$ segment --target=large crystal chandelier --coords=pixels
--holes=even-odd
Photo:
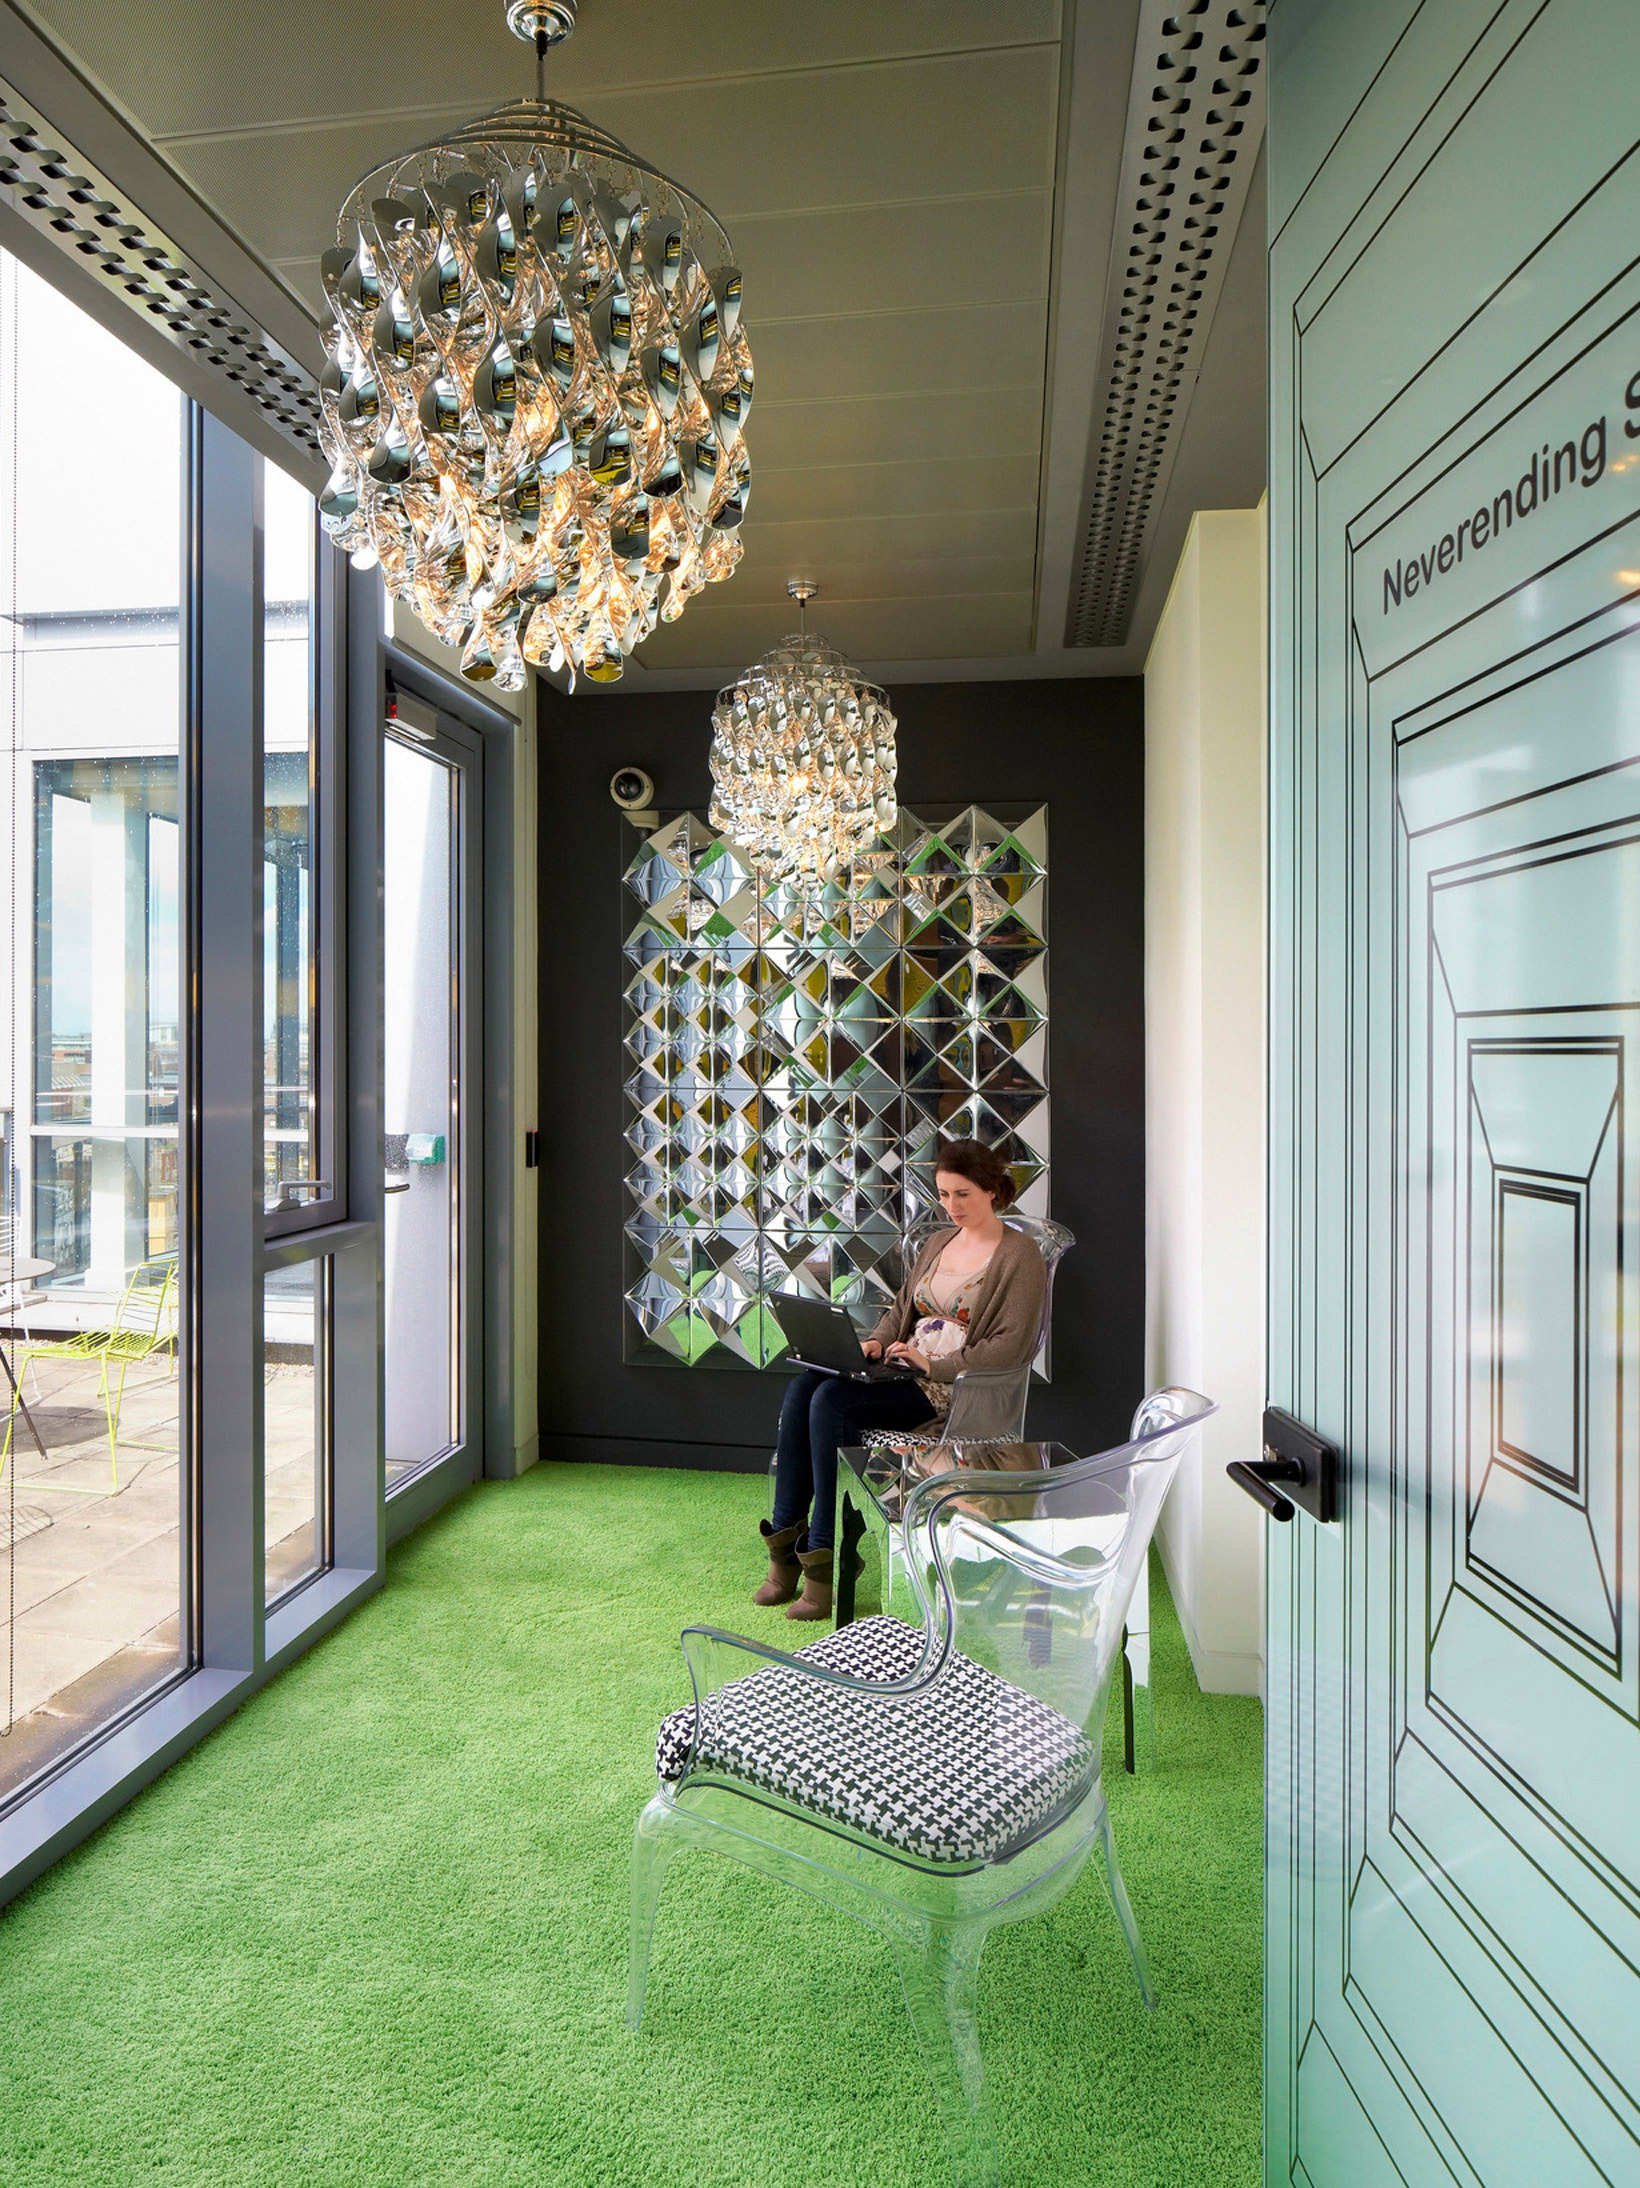
[[[319,505],[327,532],[359,560],[379,559],[388,586],[440,640],[461,647],[464,674],[520,688],[531,662],[610,682],[659,618],[676,619],[693,593],[735,569],[750,481],[743,437],[754,377],[740,318],[741,282],[724,229],[699,201],[573,109],[544,97],[544,55],[573,29],[577,0],[511,0],[508,25],[537,49],[537,96],[507,105],[366,175],[347,198],[321,272],[334,315],[323,382],[322,442],[334,468]]]
[[[896,721],[884,693],[859,677],[834,649],[806,632],[806,604],[817,588],[794,579],[787,592],[800,603],[801,631],[787,638],[719,695],[713,716],[711,825],[742,845],[764,882],[811,883],[864,851],[874,838],[895,824]]]

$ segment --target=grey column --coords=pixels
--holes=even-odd
[[[383,1166],[381,1098],[383,1009],[381,856],[383,723],[385,718],[380,579],[352,571],[333,549],[321,553],[321,598],[344,597],[345,617],[322,615],[321,630],[344,634],[345,656],[329,670],[342,684],[345,733],[340,742],[341,805],[346,814],[345,907],[335,924],[338,947],[345,941],[346,1104],[336,1130],[345,1145],[346,1209],[351,1222],[371,1226],[365,1249],[338,1253],[334,1262],[333,1539],[336,1565],[382,1572],[386,1547],[383,1440],[384,1305],[381,1261]]]
[[[194,407],[189,420],[192,581],[185,589],[185,898],[189,928],[188,974],[195,998],[183,1060],[188,1219],[182,1228],[183,1387],[192,1397],[189,1419],[197,1553],[195,1631],[202,1665],[250,1671],[260,1666],[263,1563],[261,1189],[262,847],[262,528],[260,476],[254,452],[209,414]]]

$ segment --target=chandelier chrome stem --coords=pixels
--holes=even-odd
[[[579,0],[507,0],[506,19],[508,29],[523,42],[533,44],[539,56],[568,38],[575,31]]]
[[[372,171],[349,194],[321,270],[332,311],[320,436],[334,469],[319,506],[328,533],[359,560],[379,559],[388,586],[440,639],[460,647],[464,674],[519,689],[533,663],[609,682],[659,619],[676,619],[695,592],[736,568],[750,479],[743,435],[754,391],[751,355],[740,322],[741,280],[726,233],[700,200],[575,110],[545,97],[545,55],[575,29],[576,0],[510,0],[507,22],[536,53],[537,96],[505,106]]]

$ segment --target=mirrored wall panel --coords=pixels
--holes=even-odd
[[[929,1157],[938,1136],[979,1138],[1006,1153],[1025,1213],[1048,1213],[1049,1109],[1047,1066],[1047,807],[902,811],[896,829],[819,891],[760,886],[741,852],[692,813],[677,815],[644,840],[624,875],[633,917],[627,940],[627,1358],[719,1367],[760,1367],[779,1357],[784,1340],[763,1300],[778,1291],[842,1302],[873,1318],[893,1292],[903,1236],[939,1213]]]

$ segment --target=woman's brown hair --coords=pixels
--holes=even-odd
[[[995,1149],[973,1139],[942,1140],[936,1142],[933,1165],[935,1173],[957,1174],[993,1197],[995,1209],[999,1212],[1011,1204],[1015,1196],[1015,1183],[1010,1169]]]

